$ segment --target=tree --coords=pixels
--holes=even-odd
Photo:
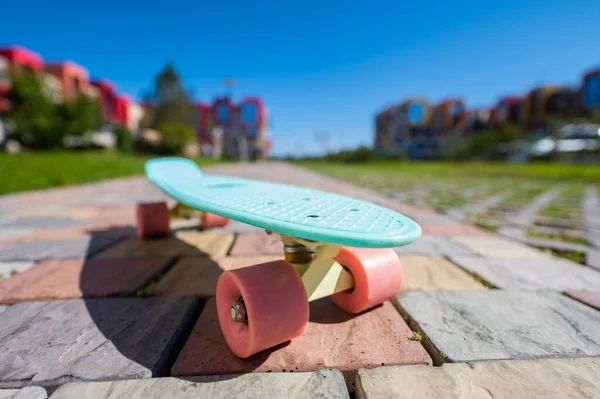
[[[14,127],[11,137],[19,141],[27,147],[39,149],[48,149],[62,146],[65,133],[62,129],[57,107],[44,93],[40,79],[32,72],[26,69],[22,69],[12,77],[12,85],[7,97],[11,105],[7,118]]]
[[[163,138],[161,143],[169,152],[178,154],[182,153],[185,146],[190,142],[194,141],[196,136],[194,130],[185,124],[165,124],[160,126],[160,131],[162,134]]]
[[[167,124],[182,124],[194,128],[194,107],[189,94],[183,87],[181,79],[173,65],[169,63],[165,67],[156,77],[153,90],[147,98],[153,109],[152,113],[153,117],[151,123],[152,127],[160,130],[160,126]]]
[[[73,101],[63,103],[58,106],[61,119],[61,127],[66,135],[81,136],[89,132],[95,131],[101,128],[102,124],[102,118],[98,101],[86,95],[80,95]]]

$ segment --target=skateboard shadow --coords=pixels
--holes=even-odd
[[[106,340],[107,359],[112,358],[126,367],[110,378],[141,378],[170,376],[172,367],[191,332],[208,298],[193,295],[179,296],[166,294],[154,295],[155,284],[171,270],[184,254],[186,258],[201,259],[204,268],[220,270],[218,264],[210,259],[207,254],[194,246],[176,238],[173,232],[168,239],[138,240],[133,226],[122,226],[108,229],[89,231],[90,240],[79,278],[80,293],[91,321],[96,330],[93,334],[101,334]],[[175,252],[169,256],[156,256],[152,250],[161,245],[175,248]]]
[[[202,291],[196,285],[189,273],[181,273],[173,267],[183,258],[178,253],[185,254],[186,261],[180,263],[177,268],[202,268],[201,277],[208,287],[215,287],[218,277],[222,271],[219,265],[199,249],[178,239],[172,234],[167,245],[177,249],[173,256],[158,259],[143,249],[166,245],[160,240],[138,240],[132,226],[90,232],[90,250],[82,268],[79,280],[79,288],[89,316],[96,329],[118,353],[111,352],[111,356],[124,357],[123,361],[134,371],[113,378],[142,378],[172,376],[183,379],[195,376],[214,376],[215,380],[231,379],[255,371],[297,371],[278,368],[279,357],[286,354],[280,352],[293,342],[286,342],[246,359],[237,358],[229,349],[222,334],[216,315],[216,304],[213,293]],[[310,324],[335,324],[352,323],[354,318],[360,316],[348,313],[336,306],[330,298],[326,297],[310,303]],[[158,283],[171,279],[180,284],[178,293],[163,291]],[[177,230],[200,230],[192,227],[183,227]],[[110,246],[104,245],[109,238],[114,241]]]

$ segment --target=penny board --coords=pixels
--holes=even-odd
[[[403,215],[384,207],[368,202],[342,195],[292,185],[235,177],[204,174],[196,163],[186,158],[167,157],[150,160],[144,165],[147,178],[162,191],[177,201],[197,210],[211,213],[285,235],[313,241],[357,247],[388,248],[406,245],[411,243],[421,236],[421,228],[417,223]]]

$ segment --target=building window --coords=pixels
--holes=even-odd
[[[408,120],[411,125],[421,124],[424,118],[424,106],[421,104],[416,103],[412,103],[409,105],[408,112]]]
[[[600,75],[596,75],[589,77],[586,83],[584,97],[584,101],[585,105],[588,109],[600,106]]]

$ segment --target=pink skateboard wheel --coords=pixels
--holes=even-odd
[[[257,265],[223,272],[217,283],[216,296],[217,314],[224,338],[232,352],[240,358],[246,358],[252,355],[290,340],[302,334],[308,324],[309,314],[308,298],[300,276],[290,264],[282,260],[278,260]]]
[[[201,222],[203,227],[206,228],[219,227],[223,227],[230,223],[230,219],[217,215],[209,213],[204,212],[201,216]]]
[[[394,297],[400,293],[403,279],[403,270],[399,258],[393,249],[356,248],[352,247],[342,247],[335,260],[350,271],[354,278],[355,284],[353,289],[335,294],[331,297],[337,306],[350,313],[356,314],[380,304]]]
[[[136,229],[138,237],[142,239],[156,237],[160,237],[167,236],[170,231],[170,221],[168,208],[166,202],[157,202],[155,203],[141,203],[136,205]]]

